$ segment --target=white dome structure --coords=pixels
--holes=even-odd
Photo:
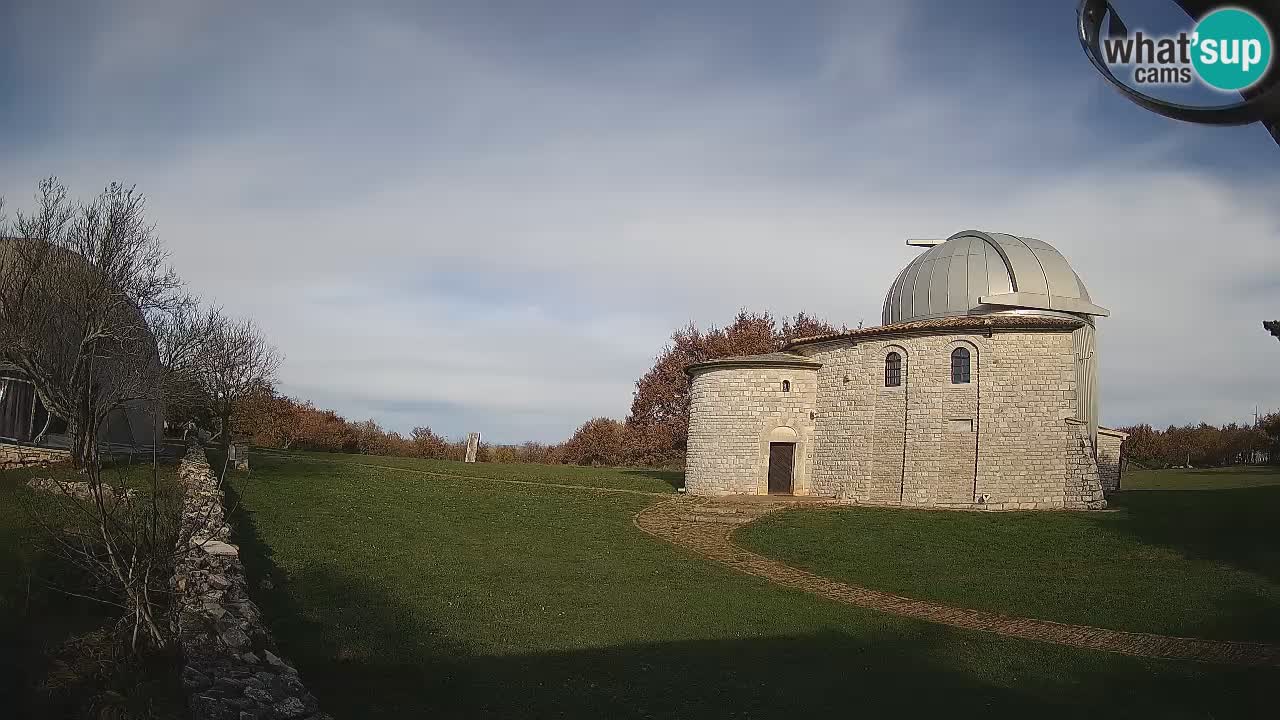
[[[911,241],[912,245],[930,247],[900,272],[886,296],[881,323],[888,325],[940,317],[990,314],[996,312],[1022,311],[1066,313],[1087,319],[1091,316],[1107,316],[1110,312],[1093,304],[1084,285],[1067,260],[1052,246],[1039,240],[966,229],[943,241]]]

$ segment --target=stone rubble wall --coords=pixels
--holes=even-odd
[[[174,578],[176,632],[186,660],[180,679],[189,696],[189,706],[194,720],[318,720],[330,717],[320,712],[316,698],[307,690],[293,666],[279,656],[257,606],[248,598],[248,585],[237,547],[229,543],[231,528],[225,520],[222,489],[202,450],[194,444],[180,464],[179,473],[184,493],[181,537],[191,540],[177,563]]]
[[[69,459],[69,452],[64,450],[7,444],[0,444],[0,470],[5,470],[33,466],[42,466],[65,461]]]
[[[34,478],[28,481],[27,486],[36,491],[55,495],[68,496],[77,500],[86,501],[94,501],[93,490],[88,482],[72,481],[63,481],[52,478]],[[104,502],[114,501],[118,496],[115,489],[104,484]],[[133,499],[138,492],[134,489],[126,489],[123,496],[127,499]]]

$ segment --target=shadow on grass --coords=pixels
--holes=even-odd
[[[1176,471],[1181,475],[1186,476],[1208,477],[1216,479],[1232,476],[1243,476],[1252,480],[1265,481],[1269,479],[1274,479],[1276,483],[1280,485],[1280,467],[1268,465],[1244,465],[1213,468],[1200,468],[1180,470]]]
[[[889,628],[854,635],[837,631],[769,637],[653,643],[505,656],[482,655],[450,639],[427,616],[392,597],[382,587],[322,567],[287,577],[273,561],[271,548],[260,540],[252,513],[241,508],[234,490],[227,487],[228,503],[253,593],[283,650],[296,664],[326,711],[339,718],[469,717],[525,718],[704,717],[777,718],[847,716],[855,712],[885,710],[902,717],[969,710],[995,716],[1055,715],[1080,716],[1086,706],[1120,716],[1207,717],[1257,714],[1271,702],[1267,671],[1210,672],[1201,676],[1197,667],[1174,671],[1138,661],[1098,662],[1096,670],[1064,680],[1052,661],[1020,667],[1023,677],[1006,677],[969,664],[973,637],[939,626],[924,626],[906,638]],[[319,622],[296,601],[303,597],[341,622]]]
[[[1098,516],[1099,524],[1132,536],[1140,542],[1172,548],[1189,558],[1225,564],[1260,575],[1274,582],[1280,582],[1280,532],[1276,532],[1276,518],[1280,516],[1280,485],[1272,486],[1203,490],[1184,489],[1127,491],[1114,496],[1110,503],[1125,512]]]
[[[67,560],[52,553],[51,542],[38,527],[35,514],[56,526],[64,510],[63,499],[23,493],[18,476],[5,474],[0,492],[0,717],[29,718],[89,717],[90,708],[99,708],[91,717],[178,717],[184,700],[177,685],[176,666],[171,655],[153,656],[139,662],[117,656],[109,631],[120,614],[116,607],[61,591],[62,587],[89,594],[95,582]],[[46,468],[43,476],[54,474]]]
[[[36,473],[23,470],[4,471],[0,488],[0,709],[0,715],[17,707],[18,717],[35,716],[38,709],[31,691],[34,684],[43,678],[48,665],[45,649],[73,635],[94,629],[110,618],[109,609],[99,603],[72,597],[53,589],[53,585],[69,585],[76,579],[69,565],[40,550],[43,538],[32,515],[31,499],[38,501],[41,507],[57,508],[53,500],[27,494],[19,486]]]
[[[685,486],[685,471],[677,470],[645,469],[628,469],[620,471],[623,475],[661,480],[669,484],[672,488],[677,490]]]
[[[33,693],[35,686],[44,678],[49,666],[47,651],[67,638],[96,629],[112,619],[109,608],[99,603],[72,597],[53,589],[50,584],[69,584],[72,574],[66,566],[42,553],[31,551],[30,538],[0,537],[0,606],[0,706],[8,711],[17,708],[17,717],[35,717],[51,708]]]

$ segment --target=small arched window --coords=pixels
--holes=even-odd
[[[970,382],[971,374],[970,367],[970,353],[968,349],[963,347],[958,347],[951,353],[951,382],[954,384],[965,384]]]
[[[885,387],[897,387],[901,385],[901,355],[897,352],[891,352],[886,356],[885,363]]]
[[[790,392],[791,388],[790,380],[782,380],[782,392],[787,393],[785,392]]]

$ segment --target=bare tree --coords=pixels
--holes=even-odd
[[[33,211],[18,214],[13,227],[0,230],[0,353],[30,379],[49,411],[67,420],[73,458],[80,466],[84,483],[52,483],[65,499],[66,513],[33,511],[57,553],[85,572],[87,587],[61,588],[68,593],[106,601],[120,608],[131,648],[167,645],[167,630],[159,617],[176,554],[186,551],[189,541],[178,539],[181,492],[171,483],[162,483],[152,438],[151,486],[131,488],[124,473],[114,478],[104,470],[98,450],[98,431],[113,411],[137,400],[162,401],[169,372],[187,373],[198,354],[199,332],[190,324],[192,300],[184,296],[164,250],[145,218],[143,196],[120,184],[112,184],[90,202],[74,203],[58,180],[40,182]]]
[[[144,197],[133,188],[114,182],[89,202],[72,202],[64,185],[52,178],[41,181],[31,213],[18,212],[10,237],[0,241],[0,353],[30,378],[48,410],[67,421],[73,460],[82,467],[93,464],[97,450],[96,437],[108,415],[134,400],[159,401],[164,388],[150,321],[174,310],[182,301],[179,278],[168,265],[168,256],[146,219]]]
[[[772,314],[752,312],[742,309],[731,324],[723,328],[713,327],[704,331],[691,324],[674,332],[670,342],[656,358],[653,366],[637,381],[630,413],[626,421],[626,462],[648,465],[668,463],[682,458],[686,452],[691,384],[684,370],[689,364],[729,356],[767,353],[782,350],[788,342],[801,337],[831,334],[840,331],[826,322],[802,312],[791,318],[784,318],[780,331]]]
[[[162,401],[168,394],[176,403],[211,408],[222,422],[225,444],[235,403],[273,378],[279,356],[251,320],[229,320],[217,309],[201,311],[194,299],[186,295],[144,213],[144,198],[133,189],[114,183],[89,203],[74,203],[55,178],[40,183],[33,212],[18,213],[12,230],[0,226],[0,354],[29,377],[49,411],[65,419],[84,483],[55,484],[75,520],[34,510],[57,553],[81,569],[90,580],[88,588],[66,588],[66,592],[107,601],[123,610],[121,621],[133,650],[168,645],[170,632],[160,618],[176,558],[198,540],[182,529],[181,489],[162,479],[153,445],[150,487],[140,487],[104,469],[98,450],[98,431],[113,411],[137,400]]]
[[[196,297],[185,297],[172,311],[158,314],[150,321],[157,346],[166,413],[166,418],[183,424],[197,417],[211,413],[202,384],[203,359],[213,330],[211,323],[219,315],[201,308]]]
[[[219,309],[210,310],[204,321],[206,336],[199,373],[205,398],[219,424],[221,446],[225,449],[229,445],[232,419],[237,406],[255,394],[273,385],[280,361],[279,353],[252,320],[228,318]]]

